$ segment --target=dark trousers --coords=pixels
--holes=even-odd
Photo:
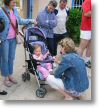
[[[54,34],[54,54],[57,55],[57,47],[59,42],[63,39],[67,37],[68,37],[68,33],[63,33],[65,34]]]
[[[54,55],[55,57],[55,53],[54,49],[55,51],[54,42],[54,38],[47,38],[47,44],[49,51],[53,57]]]

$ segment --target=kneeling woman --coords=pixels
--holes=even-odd
[[[88,89],[89,85],[88,77],[87,76],[87,72],[85,66],[85,64],[83,60],[75,51],[75,45],[73,41],[69,38],[66,38],[64,39],[59,43],[61,47],[61,52],[63,56],[61,61],[60,62],[58,58],[57,57],[55,61],[59,64],[59,66],[55,73],[55,76],[51,75],[48,75],[47,79],[46,79],[49,85],[53,88],[57,90],[62,93],[65,97],[66,100],[71,100],[75,97],[80,97],[84,91]]]

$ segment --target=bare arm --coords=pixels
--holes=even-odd
[[[89,17],[91,17],[91,11],[90,11],[86,13],[84,13],[84,16]]]

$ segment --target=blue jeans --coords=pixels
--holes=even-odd
[[[12,39],[6,40],[1,43],[2,57],[2,63],[1,72],[2,76],[7,77],[13,74],[13,64],[15,57],[16,45],[17,41],[16,43],[16,38]]]

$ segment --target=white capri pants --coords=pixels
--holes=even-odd
[[[59,90],[59,89],[64,90],[65,90],[64,87],[63,81],[61,79],[57,78],[56,78],[52,75],[48,75],[47,79],[46,80],[49,85],[54,89]]]
[[[59,90],[63,90],[63,91],[68,93],[72,95],[73,96],[74,96],[78,97],[82,95],[83,94],[75,91],[69,90],[71,91],[69,91],[65,89],[64,85],[62,80],[58,78],[56,78],[52,75],[48,75],[47,79],[46,80],[48,84],[49,85],[54,89]]]

